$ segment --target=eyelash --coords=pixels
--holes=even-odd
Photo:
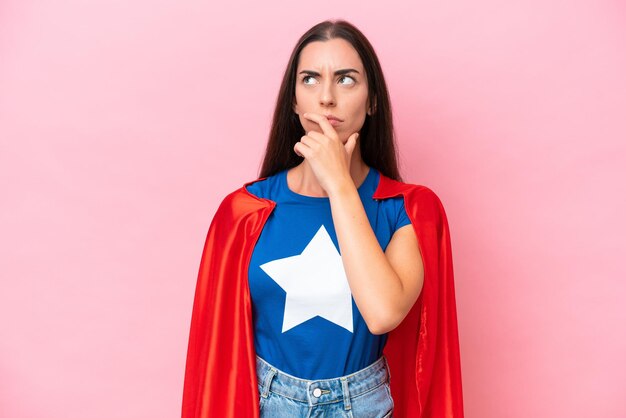
[[[346,78],[350,78],[355,84],[356,82],[356,81],[353,77],[346,75],[342,75],[340,79]],[[302,82],[306,85],[305,80],[310,77],[314,77],[313,76],[307,75],[302,78]]]

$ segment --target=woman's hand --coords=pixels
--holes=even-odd
[[[323,132],[309,131],[294,146],[294,152],[307,160],[321,186],[329,195],[339,188],[348,181],[354,184],[350,172],[351,158],[359,136],[358,132],[352,133],[344,145],[341,141],[335,129],[323,115],[309,112],[302,116],[319,124]]]

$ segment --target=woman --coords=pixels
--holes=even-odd
[[[183,399],[183,417],[391,417],[461,417],[463,413],[459,350],[449,232],[445,212],[438,197],[429,188],[402,182],[397,168],[390,103],[381,68],[372,46],[357,28],[342,20],[321,22],[302,36],[292,54],[282,83],[264,161],[259,178],[244,185],[224,198],[211,224],[203,252],[193,308]]]

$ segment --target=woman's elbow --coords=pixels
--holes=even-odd
[[[421,284],[418,294],[413,296],[410,300],[404,301],[396,301],[392,306],[380,311],[371,318],[365,319],[367,325],[370,332],[375,335],[382,335],[391,331],[398,327],[409,313],[421,293]]]
[[[382,335],[387,333],[391,331],[397,327],[402,321],[407,314],[397,314],[395,315],[389,315],[385,317],[381,316],[374,321],[366,322],[369,330],[371,334],[378,335]]]

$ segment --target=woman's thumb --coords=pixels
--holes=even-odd
[[[353,133],[346,142],[345,147],[346,150],[348,154],[348,156],[351,156],[353,152],[360,134],[358,133]]]

